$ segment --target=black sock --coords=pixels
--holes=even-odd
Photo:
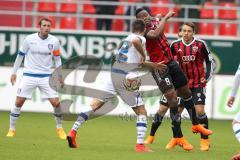
[[[170,109],[170,116],[172,120],[172,127],[173,137],[175,138],[179,138],[183,137],[183,135],[181,129],[181,116],[178,112],[178,108],[177,107],[173,107],[171,108]]]
[[[153,120],[153,123],[152,123],[150,135],[153,136],[155,136],[155,134],[157,130],[161,124],[162,122],[163,116],[158,113],[156,113]]]
[[[199,115],[198,117],[200,125],[201,124],[203,124],[204,128],[208,129],[208,118],[206,114],[202,114],[204,115]],[[206,135],[201,134],[201,138],[204,139],[208,139],[208,136]]]
[[[195,106],[193,101],[192,96],[191,97],[184,99],[183,98],[184,105],[187,110],[190,117],[192,121],[192,124],[195,125],[199,124],[198,119],[196,113]]]

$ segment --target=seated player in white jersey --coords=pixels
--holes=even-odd
[[[234,104],[236,95],[240,85],[240,65],[239,63],[238,69],[235,74],[234,81],[231,94],[228,100],[227,104],[230,108]],[[233,130],[236,137],[239,142],[240,142],[240,112],[238,112],[238,113],[235,117],[232,124]],[[234,156],[233,155],[232,160],[240,160],[240,154],[238,154]]]
[[[143,36],[145,32],[145,23],[141,20],[137,20],[132,23],[133,33],[129,35],[121,45],[118,54],[114,63],[112,67],[111,79],[105,80],[102,88],[106,93],[97,98],[94,98],[91,103],[88,111],[82,112],[79,114],[77,120],[68,134],[67,138],[69,147],[73,148],[77,148],[76,139],[76,134],[79,127],[88,119],[91,114],[103,106],[106,102],[112,98],[117,94],[130,106],[137,115],[137,120],[136,124],[137,128],[137,142],[135,146],[135,152],[151,152],[152,150],[148,148],[144,145],[144,139],[147,129],[147,113],[145,109],[143,101],[137,89],[133,90],[127,87],[127,82],[129,82],[125,78],[135,73],[130,72],[127,70],[129,66],[135,66],[137,70],[137,68],[141,66],[145,66],[149,68],[159,69],[161,71],[166,71],[166,66],[160,62],[159,64],[149,63],[151,62],[145,62],[145,44],[146,40]]]
[[[15,105],[11,108],[10,119],[10,127],[6,137],[14,137],[16,133],[16,122],[20,115],[20,111],[26,99],[31,99],[33,91],[37,88],[40,90],[42,99],[48,99],[52,105],[54,109],[54,114],[57,125],[56,127],[57,133],[60,139],[66,139],[66,135],[62,127],[62,117],[63,115],[60,108],[60,102],[58,97],[58,93],[50,87],[49,82],[49,78],[52,72],[51,69],[53,63],[52,62],[54,59],[56,68],[61,66],[61,61],[59,48],[60,46],[58,39],[52,35],[49,34],[51,27],[52,23],[50,19],[46,18],[42,18],[39,22],[40,30],[38,33],[31,34],[26,37],[22,45],[19,50],[17,57],[14,64],[13,71],[11,78],[11,82],[13,86],[16,81],[16,77],[17,71],[21,64],[24,58],[24,65],[23,76],[21,80],[20,86],[18,87],[16,100]],[[64,82],[59,78],[61,85]]]

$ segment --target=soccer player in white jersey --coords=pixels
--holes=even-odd
[[[238,69],[235,74],[234,81],[230,97],[229,98],[227,104],[230,107],[232,107],[233,103],[234,105],[236,95],[240,85],[240,65],[239,63]],[[232,124],[233,130],[238,141],[240,142],[240,112],[238,112],[238,113],[235,117]],[[238,154],[234,156],[233,155],[232,160],[239,160],[240,158],[240,154]]]
[[[144,144],[144,139],[147,129],[147,113],[145,109],[143,101],[138,91],[129,90],[124,86],[124,82],[127,74],[128,75],[130,74],[126,70],[127,67],[133,64],[139,67],[140,65],[161,70],[164,71],[167,67],[161,63],[157,64],[145,62],[145,44],[146,40],[143,36],[145,32],[145,23],[141,20],[137,20],[132,23],[133,29],[133,33],[128,36],[122,44],[120,48],[115,62],[112,67],[112,79],[105,80],[102,89],[108,94],[103,94],[98,98],[94,98],[91,103],[88,112],[81,112],[78,116],[77,120],[68,134],[67,138],[69,147],[73,148],[77,148],[76,139],[76,134],[78,129],[89,117],[92,113],[103,106],[108,100],[112,98],[118,93],[123,100],[130,106],[131,106],[133,110],[137,115],[137,119],[136,123],[137,129],[137,142],[135,148],[135,152],[151,152],[151,149],[147,148]]]
[[[6,137],[14,137],[16,133],[16,122],[20,115],[20,111],[26,99],[31,99],[33,91],[37,88],[40,90],[42,99],[48,99],[54,108],[54,114],[57,125],[57,133],[60,139],[66,139],[66,135],[62,127],[62,113],[60,107],[60,103],[57,92],[50,87],[49,82],[49,78],[52,72],[51,68],[52,66],[52,61],[54,60],[56,68],[61,66],[60,50],[59,49],[60,45],[58,39],[52,35],[49,34],[51,27],[52,23],[50,19],[46,18],[42,18],[39,22],[40,30],[38,33],[31,34],[26,37],[22,45],[19,50],[17,57],[14,64],[13,71],[11,78],[11,82],[13,86],[16,81],[16,75],[17,71],[21,64],[24,58],[24,67],[23,76],[19,87],[17,91],[17,95],[16,99],[15,104],[11,109],[10,116],[10,127]],[[60,83],[63,84],[63,82],[59,76]]]

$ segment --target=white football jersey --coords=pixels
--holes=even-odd
[[[20,48],[20,52],[25,55],[24,66],[24,73],[37,74],[50,74],[52,73],[51,68],[53,64],[53,56],[57,56],[61,55],[59,50],[60,46],[58,39],[54,36],[49,34],[48,38],[44,39],[44,40],[39,37],[38,33],[33,33],[35,34],[28,35],[23,42],[22,46]]]
[[[120,48],[118,52],[119,56],[118,58],[119,58],[118,60],[122,62],[133,63],[140,63],[140,59],[141,55],[140,54],[137,50],[132,43],[132,40],[137,37],[138,38],[140,38],[142,44],[145,51],[145,47],[146,41],[145,37],[135,34],[134,35],[133,33],[129,35],[123,42],[121,47]]]

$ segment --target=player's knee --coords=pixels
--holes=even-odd
[[[59,107],[60,106],[60,102],[58,101],[54,101],[51,103],[53,107]]]
[[[15,102],[15,106],[18,107],[22,107],[25,101],[25,99],[19,99],[17,98]]]
[[[93,111],[95,111],[100,108],[101,108],[102,105],[103,107],[104,102],[100,101],[101,100],[94,99],[90,104],[91,107]]]
[[[158,111],[158,114],[163,115],[165,115],[166,111],[167,113],[168,107],[164,105],[161,105]]]
[[[175,106],[173,107],[177,106],[178,102],[176,92],[174,91],[170,91],[172,92],[167,92],[169,93],[165,94],[165,96],[167,99],[169,106],[170,107],[171,107]]]
[[[205,115],[205,111],[203,110],[196,110],[197,115],[202,116],[200,115]]]
[[[145,108],[143,107],[142,107],[138,109],[138,115],[146,115],[147,117],[147,112]]]
[[[186,99],[190,97],[191,97],[192,93],[191,95],[191,90],[186,86],[183,87],[178,89],[178,93],[180,94],[182,98]]]

